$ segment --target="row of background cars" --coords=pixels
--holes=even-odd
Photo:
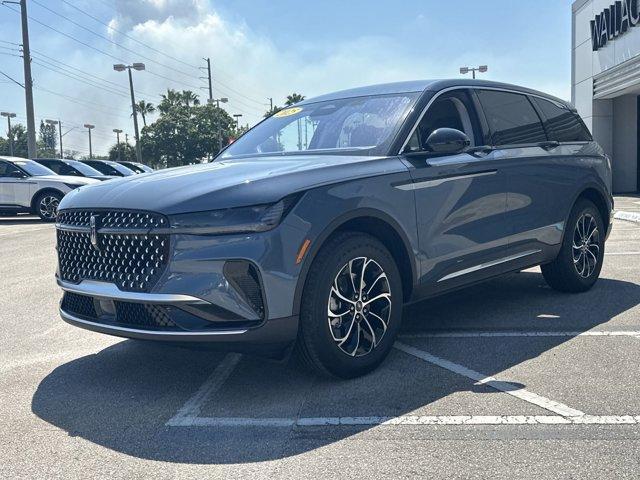
[[[55,221],[59,202],[70,191],[81,186],[139,174],[153,172],[152,168],[140,163],[132,162],[118,162],[92,159],[79,161],[66,159],[40,159],[30,160],[25,158],[0,156],[0,215],[16,215],[20,213],[29,213],[36,214],[44,221],[50,222]]]

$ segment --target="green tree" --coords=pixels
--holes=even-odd
[[[14,156],[28,158],[27,138],[26,129],[22,124],[15,124],[7,134],[13,138]],[[10,155],[10,147],[8,139],[0,145],[0,155],[4,155],[6,156]]]
[[[144,160],[151,165],[157,167],[171,167],[196,163],[216,154],[222,147],[226,146],[233,132],[235,121],[226,111],[211,104],[201,105],[196,105],[177,99],[175,93],[170,90],[157,107],[160,114],[157,120],[143,129],[141,143]]]
[[[151,103],[145,101],[145,100],[141,100],[135,104],[135,108],[138,113],[142,116],[143,124],[145,127],[147,124],[146,120],[147,116],[155,112],[156,110],[155,106]]]
[[[41,120],[39,131],[39,138],[37,144],[37,155],[41,158],[51,158],[56,157],[57,153],[56,149],[57,143],[57,130],[55,125],[47,124]]]
[[[273,107],[266,111],[263,117],[266,118],[270,117],[276,113],[282,110],[282,107],[280,107],[276,105],[273,106]]]
[[[297,93],[291,93],[293,94],[287,96],[285,103],[286,106],[291,106],[304,100],[305,96],[302,95]]]
[[[109,150],[108,155],[108,159],[112,161],[128,161],[137,162],[135,147],[127,143],[121,143],[119,144],[114,144]]]
[[[200,104],[199,97],[193,92],[189,90],[184,90],[181,94],[181,100],[185,106],[189,107],[193,105],[198,105]]]

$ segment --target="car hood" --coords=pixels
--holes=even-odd
[[[210,210],[275,202],[287,195],[319,186],[406,169],[397,158],[316,155],[301,155],[229,159],[219,160],[211,163],[161,170],[142,175],[137,175],[104,182],[72,192],[65,197],[60,205],[59,209],[84,208],[137,209],[170,214]]]
[[[59,182],[76,185],[86,185],[95,184],[100,181],[90,178],[86,177],[73,176],[61,175],[45,175],[34,177],[38,180],[44,180],[48,181]]]

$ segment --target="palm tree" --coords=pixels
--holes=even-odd
[[[180,95],[182,101],[188,108],[192,102],[193,105],[198,105],[201,103],[200,102],[197,95],[193,92],[189,90],[183,90],[183,91]]]
[[[293,93],[293,94],[287,96],[287,98],[285,104],[286,106],[290,106],[300,102],[304,100],[306,96],[297,93]]]
[[[147,126],[146,121],[146,116],[155,112],[156,110],[155,106],[151,103],[147,102],[141,99],[135,106],[137,112],[141,114],[143,121],[144,126]]]

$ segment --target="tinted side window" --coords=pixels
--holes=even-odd
[[[407,147],[407,151],[419,151],[426,150],[426,141],[431,133],[440,128],[451,128],[459,130],[465,133],[471,141],[473,147],[476,143],[476,133],[480,130],[477,124],[477,120],[467,92],[459,90],[443,94],[435,100],[433,104],[429,107],[409,141]]]
[[[551,140],[555,140],[561,142],[570,142],[591,141],[592,139],[590,134],[577,114],[566,107],[554,103],[540,98],[534,98],[534,100],[542,112],[545,118],[545,124]]]
[[[15,166],[9,163],[5,162],[0,162],[0,177],[10,177],[16,174],[21,172],[22,171]]]
[[[60,169],[60,164],[57,162],[40,161],[39,163],[55,172],[57,174],[61,174]]]
[[[525,95],[491,90],[478,90],[477,93],[491,131],[493,145],[529,144],[548,141],[541,121],[533,106]]]

